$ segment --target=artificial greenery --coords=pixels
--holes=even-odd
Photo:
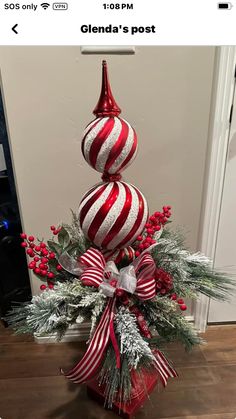
[[[104,386],[107,403],[110,407],[115,399],[123,403],[130,399],[132,386],[132,370],[142,377],[142,371],[155,368],[153,350],[164,347],[167,342],[179,341],[188,350],[202,341],[194,327],[181,312],[180,308],[187,309],[180,300],[186,297],[197,300],[199,293],[218,300],[225,300],[230,295],[234,281],[222,273],[213,270],[211,261],[200,253],[191,253],[184,248],[183,235],[179,232],[173,232],[163,227],[155,236],[156,244],[151,250],[151,254],[159,271],[164,272],[171,280],[167,288],[158,292],[155,297],[150,300],[142,301],[134,295],[129,295],[128,304],[124,305],[120,302],[116,307],[114,322],[114,329],[120,352],[121,368],[117,369],[115,352],[113,346],[109,343],[99,374],[100,384]],[[93,245],[84,236],[80,229],[77,215],[72,212],[72,225],[63,224],[56,232],[53,238],[47,242],[47,247],[40,248],[40,252],[48,253],[49,257],[48,263],[51,274],[50,281],[40,274],[40,280],[47,282],[48,286],[43,285],[44,292],[32,298],[32,302],[14,306],[6,319],[16,333],[28,333],[40,335],[49,335],[56,332],[59,341],[71,325],[90,319],[91,323],[90,337],[91,339],[107,304],[107,297],[97,288],[83,285],[78,276],[65,269],[60,265],[61,255],[67,253],[77,264],[78,257]],[[136,306],[144,318],[151,333],[149,338],[143,336],[135,315],[128,308],[132,306]],[[118,268],[125,266],[130,262],[124,258]],[[43,241],[38,241],[41,246]]]

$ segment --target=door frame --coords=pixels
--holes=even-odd
[[[216,48],[213,81],[209,127],[207,157],[206,156],[205,180],[203,192],[203,196],[198,244],[198,249],[209,257],[214,265],[218,231],[226,166],[230,125],[230,114],[233,101],[235,78],[236,50],[236,46],[221,46]],[[208,318],[210,298],[200,294],[194,308],[194,316],[195,326],[201,333],[206,330]]]

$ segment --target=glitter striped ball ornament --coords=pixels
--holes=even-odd
[[[101,94],[98,102],[93,112],[97,118],[87,126],[84,132],[81,146],[83,155],[88,164],[97,171],[104,174],[103,180],[106,180],[107,175],[111,175],[118,174],[131,164],[135,157],[137,152],[137,137],[135,131],[128,122],[118,116],[122,112],[113,97],[108,78],[107,63],[103,61]]]
[[[85,236],[98,247],[102,249],[118,249],[126,247],[134,242],[143,230],[148,217],[148,208],[146,200],[140,191],[135,187],[124,182],[114,182],[100,183],[89,190],[82,199],[79,208],[79,219],[81,228]]]
[[[106,250],[102,251],[104,257],[106,261],[107,262],[112,260],[117,264],[119,264],[124,259],[130,263],[135,259],[135,250],[130,246],[128,246],[128,247],[120,249]]]
[[[116,116],[108,116],[99,118],[89,124],[84,133],[82,144],[82,152],[85,159],[89,165],[93,167],[97,171],[103,173],[114,174],[119,173],[129,166],[136,156],[137,150],[137,137],[135,131],[127,121]]]

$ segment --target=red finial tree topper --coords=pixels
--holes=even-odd
[[[110,116],[118,116],[121,112],[121,110],[117,104],[112,94],[112,93],[108,77],[107,62],[103,59],[102,66],[102,84],[100,97],[98,102],[93,112],[97,117]]]

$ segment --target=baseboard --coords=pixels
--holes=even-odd
[[[191,322],[192,324],[194,321],[194,316],[192,315],[186,315],[185,317],[187,321]]]
[[[67,342],[84,341],[88,340],[91,325],[90,321],[85,323],[79,324],[74,325],[69,328],[60,342]],[[37,343],[40,344],[54,343],[58,343],[57,336],[55,332],[54,334],[42,336],[43,335],[34,334],[34,338]]]

